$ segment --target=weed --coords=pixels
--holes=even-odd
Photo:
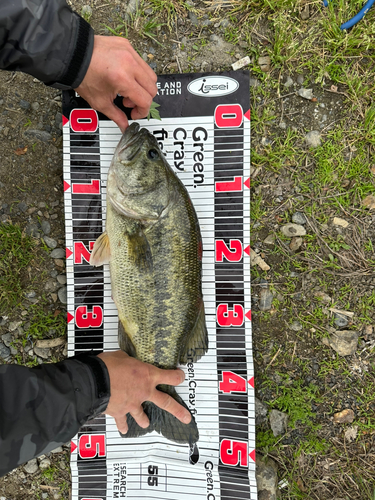
[[[34,243],[31,237],[27,236],[17,225],[4,224],[0,224],[0,298],[2,313],[8,312],[12,308],[16,307],[23,299],[24,285],[25,287],[27,269],[33,258],[33,253]]]

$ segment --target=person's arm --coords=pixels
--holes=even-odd
[[[124,106],[134,108],[131,113],[132,119],[146,118],[153,99],[157,92],[156,82],[157,76],[133,48],[128,40],[121,37],[109,36],[95,36],[92,28],[84,19],[70,9],[65,0],[35,0],[28,2],[21,0],[1,0],[0,5],[0,69],[25,72],[37,78],[46,84],[61,89],[75,89],[95,109],[103,113],[117,124],[123,133],[128,125],[127,116],[112,103],[118,94],[123,97]]]
[[[184,379],[184,373],[180,370],[163,370],[130,357],[121,351],[98,354],[98,356],[83,354],[56,364],[44,364],[31,368],[15,365],[0,365],[0,477],[16,467],[35,457],[48,452],[70,440],[85,422],[103,412],[114,417],[120,432],[127,432],[126,416],[129,412],[141,427],[148,427],[148,419],[140,405],[146,400],[151,401],[174,415],[185,423],[189,423],[191,419],[189,411],[181,406],[170,396],[157,390],[156,386],[160,384],[179,385]]]

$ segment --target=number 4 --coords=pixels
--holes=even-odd
[[[246,380],[242,377],[230,371],[222,371],[222,380],[219,384],[219,390],[224,393],[239,392],[247,392],[247,387]]]

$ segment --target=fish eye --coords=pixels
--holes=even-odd
[[[147,154],[148,158],[152,160],[156,160],[159,159],[159,155],[157,150],[153,149],[150,149]]]

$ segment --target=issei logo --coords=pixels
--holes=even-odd
[[[234,92],[238,89],[239,85],[237,81],[232,78],[224,76],[208,76],[206,77],[202,77],[190,82],[187,88],[189,92],[197,96],[206,97],[218,97],[230,94]]]

